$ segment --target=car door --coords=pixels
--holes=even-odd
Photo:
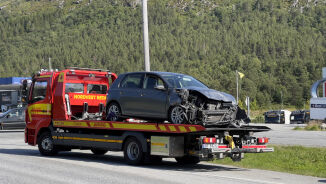
[[[144,74],[142,73],[132,73],[134,74],[129,74],[124,77],[121,82],[119,86],[119,102],[121,109],[123,115],[137,115],[141,114],[142,109],[140,105],[139,105],[141,101],[140,96],[141,98],[141,90],[143,82]]]
[[[166,108],[168,93],[166,84],[164,84],[163,80],[159,77],[156,75],[150,74],[145,76],[143,88],[141,94],[141,101],[140,106],[142,107],[144,116],[155,118],[166,118],[167,116]]]

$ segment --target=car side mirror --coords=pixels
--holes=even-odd
[[[164,91],[165,89],[164,85],[156,85],[154,88],[158,90],[160,90]]]
[[[9,113],[6,117],[6,118],[10,118],[10,114]]]

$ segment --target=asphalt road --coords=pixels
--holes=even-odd
[[[261,136],[265,136],[270,138],[270,144],[287,145],[300,145],[310,147],[326,147],[326,131],[306,131],[292,130],[297,126],[305,126],[301,124],[296,125],[294,124],[287,125],[281,124],[252,124],[250,125],[255,125],[266,126],[270,127],[272,130],[267,132],[263,132],[255,134],[255,136],[259,137]]]
[[[95,183],[126,183],[130,184],[137,183],[145,184],[174,183],[200,184],[219,183],[239,183],[241,184],[264,183],[268,184],[273,183],[293,183],[297,184],[304,183],[326,183],[326,178],[319,178],[307,176],[303,176],[277,172],[251,169],[244,169],[219,165],[210,164],[205,162],[202,162],[195,166],[185,166],[179,165],[172,159],[164,159],[162,163],[156,165],[130,166],[124,163],[121,152],[110,152],[103,156],[95,156],[89,151],[82,151],[78,150],[71,152],[63,152],[54,157],[45,157],[40,155],[36,147],[26,145],[23,140],[23,132],[12,132],[2,131],[0,134],[0,183],[12,184],[29,183],[33,184],[42,183],[76,183],[80,184]]]

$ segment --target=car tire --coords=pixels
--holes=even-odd
[[[52,136],[50,132],[43,132],[38,139],[38,147],[41,154],[41,155],[48,156],[52,156],[57,154],[58,152],[58,151],[55,146],[53,141]]]
[[[93,154],[98,155],[103,155],[107,153],[108,151],[109,150],[102,149],[92,148],[91,151]]]
[[[124,145],[124,158],[127,163],[131,165],[139,165],[139,164],[143,163],[144,159],[144,155],[142,146],[141,144],[136,138],[132,137],[127,139]]]
[[[168,117],[169,117],[169,121],[174,124],[184,124],[186,121],[186,115],[184,109],[183,107],[182,109],[182,107],[178,105],[179,106],[174,106],[170,109]]]
[[[175,159],[179,164],[186,165],[194,165],[199,163],[200,161],[199,157],[189,156],[185,156],[181,157],[176,157]]]
[[[118,116],[121,116],[121,109],[119,104],[115,102],[111,102],[107,107],[107,120],[110,121],[121,121],[122,119],[122,118]]]

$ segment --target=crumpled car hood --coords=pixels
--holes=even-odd
[[[235,98],[231,95],[227,93],[221,92],[213,89],[205,88],[194,87],[190,87],[185,89],[197,91],[198,92],[205,96],[209,99],[221,101],[228,102],[232,102],[235,106],[236,102]]]

